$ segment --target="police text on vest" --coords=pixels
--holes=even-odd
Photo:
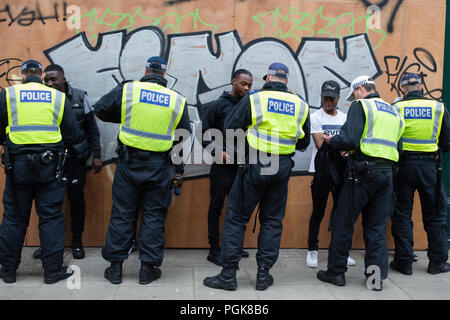
[[[405,119],[432,119],[432,108],[430,107],[405,107],[404,110],[404,115]]]
[[[376,107],[378,111],[387,112],[385,113],[393,114],[391,115],[397,116],[397,115],[391,106],[385,103],[377,101],[375,101]]]
[[[30,102],[47,103],[51,103],[52,101],[52,95],[51,91],[31,90],[21,90],[20,93],[20,102]]]
[[[140,93],[140,100],[138,100],[142,103],[152,104],[161,106],[165,107],[169,107],[170,103],[170,95],[143,89],[142,89]]]
[[[287,101],[269,98],[268,100],[268,104],[267,111],[270,112],[283,114],[293,116],[295,115],[295,103]]]

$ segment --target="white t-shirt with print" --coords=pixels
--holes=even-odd
[[[316,133],[322,133],[332,135],[337,135],[340,133],[340,129],[345,122],[347,117],[347,115],[341,111],[337,110],[337,113],[334,117],[328,114],[321,108],[315,112],[311,114],[310,120],[311,126],[311,134]],[[312,155],[310,165],[309,172],[315,172],[314,159],[317,153],[317,149],[313,139],[311,135],[311,143],[313,144]]]

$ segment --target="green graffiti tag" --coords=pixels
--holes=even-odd
[[[325,17],[323,14],[323,6],[320,6],[318,10],[314,13],[304,12],[296,12],[292,6],[285,16],[280,12],[278,5],[275,10],[253,16],[253,20],[260,24],[262,36],[277,37],[284,39],[292,37],[300,41],[302,37],[322,37],[341,38],[355,34],[355,25],[358,23],[364,23],[366,29],[365,30],[369,37],[372,32],[380,34],[381,38],[373,48],[375,50],[383,42],[387,35],[387,31],[369,28],[367,21],[372,17],[370,13],[356,18],[352,12],[346,12],[334,17]],[[348,20],[350,23],[342,23],[343,20]],[[317,31],[318,26],[325,25]]]
[[[116,13],[107,8],[98,15],[96,9],[92,8],[89,12],[82,14],[80,18],[81,25],[82,27],[86,20],[89,20],[89,26],[88,30],[75,29],[76,34],[85,31],[89,34],[87,39],[97,41],[98,35],[94,30],[94,27],[99,26],[105,26],[112,31],[125,29],[129,32],[142,25],[142,21],[146,21],[145,25],[158,26],[165,34],[172,33],[181,33],[181,24],[183,20],[192,17],[194,31],[201,27],[202,25],[213,32],[218,29],[218,25],[207,23],[199,16],[199,9],[182,15],[175,13],[171,13],[158,17],[148,16],[144,15],[142,7],[138,7],[134,13]],[[75,21],[73,18],[72,21],[75,26]]]

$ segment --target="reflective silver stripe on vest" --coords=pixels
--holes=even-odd
[[[403,143],[414,144],[435,144],[437,143],[437,139],[421,139],[407,138],[403,138],[401,139]]]
[[[375,144],[382,145],[395,148],[396,150],[397,148],[397,144],[391,141],[383,139],[375,138],[364,138],[363,140],[362,138],[362,143],[371,144]]]
[[[302,100],[301,99],[300,105],[300,109],[297,121],[297,133],[296,137],[299,138],[300,138],[302,130],[301,126],[301,122],[303,118],[306,108],[306,103]]]
[[[167,135],[171,135],[175,124],[175,122],[181,111],[182,104],[183,98],[181,95],[177,94],[177,97],[174,110],[172,113],[170,123],[167,131]]]
[[[256,118],[254,128],[257,130],[262,123],[263,121],[263,116],[262,107],[260,101],[260,96],[258,93],[253,95],[254,104],[255,110],[255,114]]]
[[[437,102],[435,114],[434,124],[432,133],[431,140],[437,140],[437,136],[439,128],[440,120],[441,113],[443,112],[443,104],[439,102]]]
[[[62,103],[62,92],[58,91],[56,91],[55,101],[53,113],[53,125],[57,125],[58,124],[58,120],[61,109]]]
[[[17,101],[16,92],[14,88],[13,87],[9,87],[5,89],[8,91],[10,106],[11,119],[12,123],[11,124],[12,126],[16,126],[18,125],[17,108]]]
[[[60,128],[56,125],[19,125],[17,126],[10,126],[10,132],[58,132]]]
[[[250,128],[250,129],[249,133],[254,135],[258,138],[262,140],[264,140],[271,143],[289,145],[295,145],[297,140],[298,139],[286,139],[268,135],[259,131],[255,130],[254,128]]]
[[[133,96],[133,82],[130,82],[126,84],[127,87],[125,101],[125,121],[124,125],[128,127],[130,127],[131,117],[132,112]]]
[[[126,133],[137,136],[151,139],[168,141],[172,141],[172,135],[166,135],[154,133],[147,132],[130,128],[125,126],[122,126],[121,130]]]
[[[373,138],[374,117],[374,114],[371,106],[370,103],[361,100],[362,103],[364,103],[368,111],[367,128],[367,138],[369,139]]]

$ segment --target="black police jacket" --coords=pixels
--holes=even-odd
[[[46,150],[57,151],[64,150],[65,146],[71,147],[73,145],[80,143],[83,139],[76,121],[74,113],[66,96],[64,109],[60,127],[62,138],[61,142],[50,144],[34,144],[20,145],[12,143],[9,138],[5,133],[5,130],[8,125],[6,91],[2,90],[0,93],[0,144],[6,143],[10,153],[12,154],[31,153],[42,152]],[[42,83],[41,78],[34,76],[29,76],[25,81],[25,83],[33,82]]]

